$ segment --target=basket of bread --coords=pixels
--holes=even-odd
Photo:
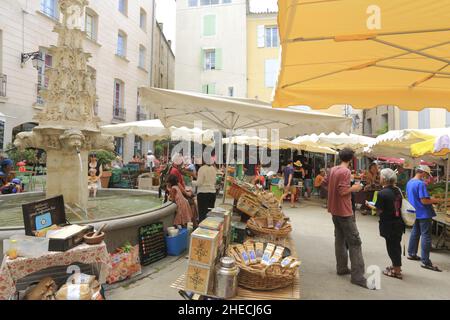
[[[254,217],[250,218],[247,222],[247,228],[251,230],[256,236],[269,236],[277,238],[283,238],[288,237],[292,230],[292,225],[288,222],[288,218],[277,216],[273,216],[269,214],[269,215],[262,217]]]

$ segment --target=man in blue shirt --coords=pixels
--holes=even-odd
[[[441,200],[435,199],[431,199],[428,193],[425,182],[423,180],[432,175],[429,167],[425,165],[421,165],[416,168],[416,176],[407,183],[406,189],[408,200],[415,209],[416,215],[416,220],[411,232],[408,250],[408,260],[421,260],[423,268],[435,271],[441,271],[438,267],[433,265],[429,257],[431,249],[431,234],[432,218],[436,215],[432,206]],[[421,257],[417,256],[419,241],[421,237]]]

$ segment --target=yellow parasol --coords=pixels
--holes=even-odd
[[[393,105],[406,110],[420,110],[426,107],[441,107],[450,110],[450,22],[450,1],[425,0],[278,0],[279,8],[278,22],[282,49],[281,56],[281,67],[273,103],[273,107],[285,107],[295,105],[307,105],[315,109],[324,109],[336,104],[349,104],[357,108],[365,109],[384,104]]]

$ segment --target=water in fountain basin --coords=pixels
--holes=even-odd
[[[93,216],[93,220],[98,220],[123,217],[144,211],[149,211],[157,208],[161,206],[161,202],[156,195],[141,194],[137,195],[125,194],[126,195],[110,194],[104,194],[100,192],[95,199],[89,198],[88,207],[89,214]],[[9,227],[23,227],[22,204],[29,203],[35,201],[42,200],[45,196],[26,196],[28,197],[13,198],[0,202],[0,228]],[[72,223],[80,222],[78,218],[66,210],[67,219]]]

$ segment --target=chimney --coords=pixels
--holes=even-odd
[[[159,27],[161,30],[162,32],[163,30],[163,23],[158,23]]]

